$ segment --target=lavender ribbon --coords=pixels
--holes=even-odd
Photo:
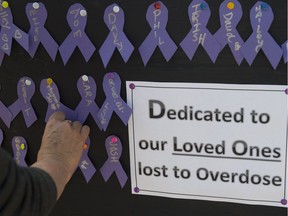
[[[104,131],[106,131],[107,127],[112,115],[113,111],[118,115],[125,125],[127,125],[127,124],[132,112],[131,108],[128,106],[120,96],[121,82],[120,78],[118,74],[114,72],[113,72],[106,74],[104,77],[103,83],[103,87],[106,97],[106,99],[99,111],[97,115]]]
[[[24,117],[25,122],[27,127],[29,128],[37,119],[37,117],[33,108],[31,102],[30,102],[35,92],[35,85],[32,79],[28,77],[22,77],[18,82],[17,86],[17,90],[18,98],[15,102],[8,107],[12,114],[12,119],[14,119],[18,114],[21,111]]]
[[[85,32],[85,29],[87,21],[87,13],[85,9],[81,4],[77,3],[71,6],[68,11],[67,16],[67,20],[70,27],[72,31],[71,32],[60,46],[59,50],[65,65],[77,46],[80,50],[86,61],[87,63],[95,51],[96,50],[94,46],[90,40]]]
[[[276,69],[282,57],[283,51],[268,32],[273,21],[274,17],[272,9],[268,4],[264,2],[258,1],[252,8],[250,12],[250,18],[253,31],[251,35],[242,47],[241,51],[247,62],[251,65],[256,57],[259,51],[262,49],[264,53],[270,62],[273,68]]]
[[[0,147],[2,145],[3,139],[3,132],[0,128]]]
[[[161,2],[159,0],[158,4],[160,4],[162,8],[156,9],[155,10],[154,3],[150,5],[147,11],[146,18],[152,30],[151,31],[146,38],[139,48],[139,51],[143,61],[144,65],[146,65],[153,54],[158,45],[167,62],[169,61],[176,51],[177,47],[167,32],[166,29],[167,24],[168,20],[168,10],[166,6]]]
[[[49,33],[44,26],[47,18],[47,11],[43,3],[29,3],[26,6],[26,14],[28,18],[31,27],[28,33],[29,37],[29,51],[28,51],[31,57],[35,57],[34,56],[38,47],[40,43],[40,41],[54,62],[59,48],[59,46],[58,45]],[[35,4],[38,6],[35,10]]]
[[[0,5],[0,17],[1,21],[0,23],[1,27],[0,38],[0,50],[1,48],[0,55],[0,63],[1,65],[5,54],[5,53],[9,56],[11,52],[12,41],[13,37],[28,53],[29,47],[29,39],[28,35],[16,26],[13,22],[13,18],[10,7],[4,8]]]
[[[53,113],[57,111],[61,111],[65,113],[66,119],[73,121],[76,121],[77,119],[77,113],[72,110],[60,102],[60,95],[57,87],[55,83],[53,82],[50,84],[47,83],[47,79],[43,79],[41,82],[40,86],[40,90],[42,95],[46,100],[48,104],[48,107],[45,119],[45,122],[47,122],[49,118]]]
[[[14,159],[18,165],[22,166],[23,167],[27,167],[27,165],[25,161],[25,157],[27,153],[27,150],[28,146],[25,139],[24,138],[19,136],[14,136],[12,140],[12,147],[14,155]]]
[[[205,1],[201,0],[194,0],[189,6],[188,12],[190,21],[192,25],[192,28],[188,34],[180,44],[180,45],[191,61],[200,43],[206,51],[212,61],[215,62],[220,51],[220,46],[216,39],[212,35],[206,27],[210,17],[211,13],[210,9],[208,5]]]
[[[8,128],[10,128],[10,126],[12,119],[12,114],[8,108],[1,102],[3,101],[0,101],[0,116],[3,121]]]
[[[114,171],[116,174],[119,182],[122,188],[123,188],[126,183],[128,178],[119,160],[121,156],[122,152],[122,145],[120,139],[116,136],[112,135],[107,138],[105,142],[106,151],[107,151],[108,158],[104,165],[101,167],[100,171],[106,183]]]
[[[78,113],[78,121],[82,123],[83,124],[86,120],[89,114],[91,114],[94,120],[100,129],[102,128],[101,124],[97,116],[99,109],[98,105],[95,102],[97,87],[94,79],[90,76],[85,75],[81,77],[78,80],[77,84],[78,90],[82,98],[75,111]]]
[[[108,64],[114,52],[115,48],[117,48],[122,57],[125,62],[126,63],[129,59],[134,49],[133,45],[131,43],[123,31],[124,25],[124,13],[122,9],[117,4],[113,4],[106,8],[104,16],[104,20],[106,24],[110,31],[110,32],[105,41],[101,47],[99,51],[101,57],[105,67],[105,69]]]
[[[221,46],[220,49],[221,50],[228,44],[236,61],[238,65],[240,65],[244,58],[241,53],[240,50],[241,47],[244,43],[236,28],[241,19],[243,14],[241,4],[236,0],[226,0],[221,4],[220,9],[220,18],[221,28],[216,32],[214,36]],[[233,4],[234,8],[229,10],[228,5],[229,4]]]
[[[83,145],[86,146],[84,150],[83,151],[82,156],[80,160],[79,167],[83,174],[87,183],[88,183],[96,171],[96,170],[93,164],[89,158],[88,155],[88,153],[90,145],[90,140],[88,136],[86,143],[86,144]]]
[[[284,62],[287,63],[288,59],[287,53],[288,49],[288,41],[284,42],[286,43],[283,43],[281,47],[283,51],[283,54]]]

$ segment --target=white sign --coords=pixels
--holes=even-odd
[[[127,86],[127,97],[128,105],[134,110],[129,123],[129,137],[132,190],[134,194],[159,196],[177,198],[220,201],[287,207],[287,96],[285,92],[286,86],[211,84],[176,83],[137,82],[128,81]]]

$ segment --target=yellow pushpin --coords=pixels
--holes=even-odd
[[[25,149],[25,144],[22,143],[20,146],[20,149],[23,150]]]
[[[228,2],[227,7],[227,8],[231,10],[234,9],[235,5],[233,2]]]
[[[9,3],[7,1],[3,1],[2,4],[3,9],[4,8],[8,8],[9,7]]]
[[[48,78],[47,80],[47,84],[50,85],[54,82],[53,81],[52,78]]]
[[[85,145],[84,143],[83,148],[85,151],[88,147],[88,145],[86,144]]]

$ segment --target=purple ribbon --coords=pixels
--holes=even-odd
[[[99,109],[98,105],[95,102],[97,87],[94,79],[90,76],[85,75],[81,77],[78,80],[77,84],[78,90],[82,98],[75,111],[78,113],[78,121],[84,124],[89,114],[91,114],[94,120],[100,129],[102,128],[101,124],[97,116]]]
[[[146,18],[152,30],[151,31],[139,48],[139,51],[143,61],[144,65],[146,65],[153,54],[158,45],[167,62],[169,61],[176,51],[177,47],[167,32],[166,29],[167,24],[168,20],[168,10],[166,6],[161,2],[160,1],[156,3],[162,6],[158,9],[155,8],[155,3],[151,4],[149,7],[147,11]]]
[[[195,0],[189,5],[188,12],[190,21],[192,25],[192,28],[188,34],[180,44],[180,45],[191,61],[200,43],[204,49],[205,49],[211,60],[215,63],[215,62],[220,51],[220,45],[217,41],[212,35],[206,27],[210,17],[211,13],[210,9],[207,3],[203,0]]]
[[[117,48],[122,57],[125,62],[126,63],[129,59],[134,49],[133,45],[131,43],[123,31],[124,25],[124,13],[122,9],[117,4],[113,4],[106,8],[104,16],[104,20],[106,24],[110,31],[110,32],[105,41],[101,47],[99,51],[101,57],[104,65],[106,69],[106,67],[110,60],[114,52],[115,48]]]
[[[68,11],[67,16],[67,20],[70,27],[72,31],[71,32],[60,46],[59,50],[65,65],[77,46],[80,50],[86,61],[87,63],[95,51],[96,50],[94,46],[90,40],[85,32],[85,29],[87,21],[87,12],[81,4],[77,3],[71,6]]]
[[[3,139],[3,132],[0,128],[0,147],[2,145]]]
[[[28,51],[31,57],[35,57],[34,56],[38,47],[40,43],[40,41],[54,62],[59,48],[59,46],[58,45],[49,33],[44,26],[47,18],[47,11],[43,3],[37,3],[33,2],[35,3],[28,3],[26,6],[26,14],[30,23],[31,28],[30,29],[28,33],[29,37],[29,51]]]
[[[23,167],[27,167],[27,165],[25,161],[25,157],[27,153],[27,150],[28,146],[25,139],[24,138],[19,136],[14,136],[12,140],[12,147],[14,155],[14,159],[18,165],[22,166]]]
[[[29,128],[37,119],[37,117],[33,108],[31,102],[30,102],[35,92],[35,85],[32,79],[28,77],[22,77],[18,82],[17,86],[17,90],[18,98],[15,102],[8,107],[12,114],[12,119],[14,119],[18,114],[21,111],[24,117],[25,122],[27,127]]]
[[[284,62],[287,63],[288,59],[287,53],[288,49],[288,41],[284,42],[286,43],[283,43],[281,47],[283,51],[283,54]]]
[[[112,135],[107,138],[105,142],[106,151],[107,151],[108,158],[104,165],[101,167],[100,171],[106,183],[114,171],[116,174],[119,182],[122,188],[123,188],[126,183],[128,178],[119,160],[121,156],[122,152],[122,145],[120,139],[116,136]]]
[[[283,51],[268,32],[273,21],[274,17],[272,9],[268,4],[264,2],[258,1],[252,8],[250,12],[250,18],[253,31],[251,35],[242,47],[241,51],[247,62],[251,65],[256,57],[259,51],[262,49],[264,53],[270,62],[273,68],[276,69],[282,57]]]
[[[13,37],[28,53],[29,47],[29,39],[28,35],[16,26],[13,22],[13,18],[10,7],[4,8],[0,5],[0,17],[1,21],[0,23],[1,27],[0,38],[0,50],[1,48],[0,55],[0,64],[1,66],[5,53],[9,56],[11,52],[12,41]]]
[[[87,183],[88,183],[96,171],[96,170],[93,164],[89,158],[88,155],[88,153],[90,145],[90,140],[88,136],[86,143],[85,145],[84,143],[85,148],[83,150],[82,156],[80,160],[79,167],[83,174]]]
[[[1,102],[3,101],[0,101],[0,116],[3,121],[8,128],[10,128],[11,123],[12,119],[12,114],[8,108]]]
[[[241,19],[243,14],[241,4],[236,0],[226,0],[221,4],[219,14],[220,14],[220,18],[221,28],[216,32],[214,36],[221,46],[220,49],[221,50],[228,44],[237,63],[240,65],[244,58],[241,53],[240,50],[241,47],[244,43],[236,28]],[[233,4],[234,8],[229,9],[227,4]]]
[[[99,111],[97,115],[104,131],[106,131],[107,127],[112,115],[113,111],[118,115],[125,125],[127,125],[127,124],[132,112],[131,108],[128,106],[120,96],[121,82],[120,78],[118,74],[114,72],[110,72],[112,73],[108,73],[104,76],[103,85],[104,92],[106,96],[106,99]]]
[[[65,113],[66,119],[73,121],[76,121],[77,119],[77,113],[61,103],[60,99],[60,95],[57,87],[55,83],[52,80],[52,83],[46,82],[50,79],[43,79],[41,82],[40,86],[40,90],[42,95],[46,100],[48,104],[48,107],[45,119],[45,122],[47,122],[49,118],[53,113],[57,111],[61,111]]]

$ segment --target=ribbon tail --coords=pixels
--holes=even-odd
[[[95,104],[91,104],[92,107],[90,109],[90,114],[91,114],[93,118],[100,130],[102,130],[101,121],[100,123],[98,116],[97,118],[97,113],[99,113],[99,107]]]
[[[1,100],[0,103],[0,116],[3,121],[8,128],[10,128],[10,125],[13,118],[13,116],[9,109],[9,108],[6,107],[2,102]]]
[[[244,58],[244,57],[241,52],[240,50],[244,43],[243,39],[241,37],[238,32],[234,32],[235,37],[231,43],[229,43],[230,50],[231,50],[234,57],[238,65],[240,65],[242,62]]]
[[[106,183],[110,177],[113,173],[115,171],[112,166],[108,163],[111,163],[107,160],[109,160],[108,158],[104,165],[100,168],[100,171],[102,176],[105,181]]]
[[[212,36],[216,39],[220,46],[220,52],[221,52],[223,48],[227,45],[228,41],[227,43],[227,38],[225,33],[222,27]]]
[[[158,45],[167,62],[170,60],[176,51],[178,47],[176,45],[172,39],[170,37],[166,31],[165,34],[160,35],[164,38],[161,38],[161,40],[163,44],[160,44]]]
[[[113,109],[111,109],[111,106],[108,101],[105,101],[101,108],[100,109],[97,115],[98,118],[100,122],[101,126],[101,127],[105,132],[107,128],[113,112]]]
[[[121,41],[121,45],[119,48],[117,45],[117,48],[123,59],[126,64],[132,54],[134,50],[134,47],[128,39],[126,35],[125,36],[124,32],[121,32],[120,36],[119,34],[119,40]]]
[[[287,63],[288,59],[288,54],[287,56],[288,48],[288,41],[286,41],[286,42],[282,44],[281,49],[282,47],[283,53],[284,63]]]
[[[59,47],[59,46],[49,33],[45,28],[43,28],[41,34],[41,42],[44,47],[49,55],[54,62],[56,58],[56,57]]]
[[[198,43],[193,41],[192,38],[193,38],[192,29],[188,34],[183,40],[180,44],[181,47],[189,59],[192,60],[193,57],[199,45]]]
[[[0,51],[0,65],[1,67],[4,57],[5,53],[1,50]]]
[[[67,120],[76,121],[77,119],[77,113],[61,103],[59,110],[63,111],[65,113],[65,117]]]
[[[89,114],[89,113],[86,109],[83,101],[81,101],[77,107],[76,106],[75,112],[77,112],[78,117],[77,117],[79,122],[83,125],[86,120]]]
[[[116,47],[115,46],[113,42],[112,32],[111,34],[110,32],[103,44],[99,50],[99,53],[100,55],[105,68],[106,68],[113,54]]]
[[[29,52],[29,38],[27,34],[25,32],[18,28],[14,25],[16,29],[14,33],[14,36],[13,36],[16,41],[28,52]]]
[[[218,56],[221,50],[221,46],[220,45],[217,41],[211,34],[210,32],[206,31],[205,32],[206,34],[205,41],[204,41],[202,46],[203,46],[210,58],[213,62],[214,63],[215,63]]]
[[[266,56],[270,62],[275,71],[277,67],[280,62],[281,59],[283,55],[283,51],[280,47],[270,35],[265,35],[263,39],[264,41],[264,45],[262,48]]]
[[[12,115],[12,120],[18,115],[21,110],[21,104],[18,98],[14,103],[9,106],[8,108],[10,111]]]
[[[22,111],[26,125],[29,128],[37,119],[36,113],[35,112],[31,104],[30,105],[27,109],[24,110],[24,108]]]
[[[12,41],[12,37],[8,36],[9,34],[4,32],[7,32],[3,29],[5,28],[1,28],[0,39],[1,37],[0,44],[0,49],[9,56],[10,56],[11,50]],[[4,41],[4,37],[5,39],[7,41]]]
[[[246,60],[250,66],[251,66],[258,53],[255,49],[255,45],[256,35],[253,33],[244,44],[241,48],[240,50]]]
[[[66,64],[74,51],[76,47],[76,45],[74,41],[73,40],[71,33],[70,33],[64,41],[59,48],[59,51],[61,56],[64,63],[65,66]]]
[[[86,34],[87,33],[83,33],[83,34],[80,40],[80,43],[78,43],[78,46],[80,50],[86,61],[87,62],[88,62],[90,58],[91,58],[94,53],[96,49],[95,47],[90,40]]]
[[[33,58],[36,52],[40,42],[39,40],[37,41],[35,41],[33,33],[33,29],[30,29],[29,33],[28,31],[29,39],[29,48],[28,52],[31,57]]]
[[[124,187],[128,179],[128,177],[121,164],[119,162],[116,166],[118,167],[115,170],[115,172],[117,176],[119,182],[122,188]]]
[[[157,42],[155,40],[153,32],[150,32],[149,34],[139,48],[139,51],[144,64],[146,66],[149,60],[153,54],[157,46]]]
[[[87,183],[91,180],[92,176],[95,174],[96,170],[96,168],[94,166],[86,153],[83,153],[81,158],[80,160],[79,167],[82,172]]]
[[[121,101],[117,101],[114,106],[115,106],[114,110],[122,121],[123,121],[124,124],[127,125],[129,120],[132,113],[132,109],[122,100]]]

